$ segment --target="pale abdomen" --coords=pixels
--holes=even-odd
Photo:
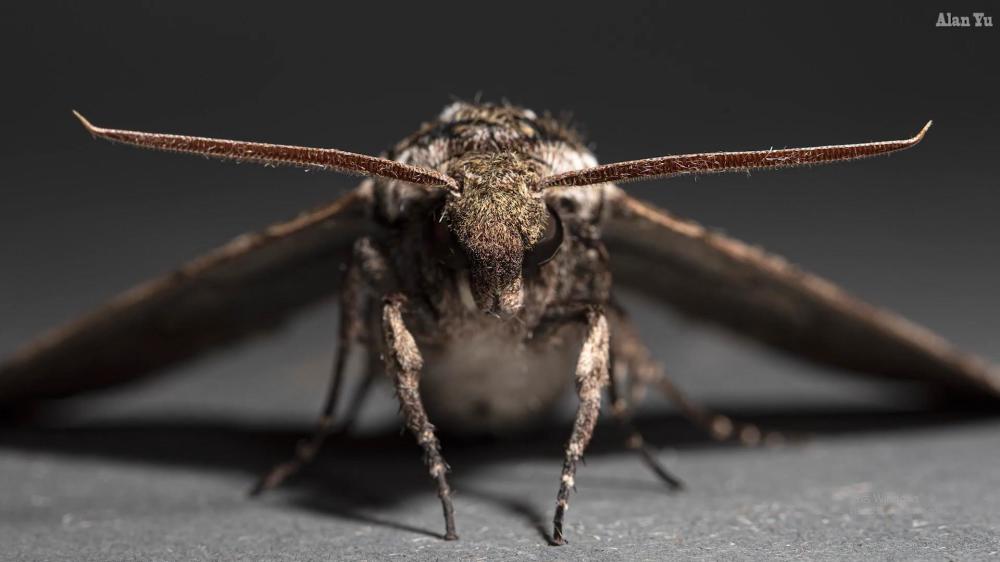
[[[445,347],[432,347],[422,350],[425,362],[420,385],[422,395],[432,423],[453,431],[502,433],[524,428],[553,413],[559,401],[573,385],[576,360],[580,345],[580,331],[574,326],[567,326],[542,341],[505,342],[494,333],[479,332]]]

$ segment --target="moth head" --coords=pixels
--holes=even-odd
[[[432,241],[439,259],[447,265],[468,275],[468,287],[475,304],[481,311],[503,317],[514,316],[523,306],[523,271],[542,265],[556,254],[562,242],[563,231],[559,216],[546,205],[539,187],[541,176],[537,163],[518,153],[499,152],[471,154],[457,160],[449,167],[448,174],[455,179],[458,187],[448,192],[442,205],[434,215]]]
[[[538,266],[557,252],[564,236],[558,216],[543,201],[544,190],[560,187],[590,186],[684,175],[782,168],[855,160],[905,149],[920,143],[932,123],[928,122],[916,135],[907,139],[850,144],[735,152],[715,152],[656,157],[602,165],[545,176],[541,165],[525,152],[494,151],[468,154],[449,162],[447,172],[335,149],[304,147],[112,129],[95,126],[77,112],[73,113],[93,136],[141,147],[271,165],[289,165],[366,175],[407,182],[445,195],[443,207],[437,211],[432,241],[446,259],[467,272],[472,299],[481,310],[502,316],[514,315],[523,305],[523,268]],[[485,118],[505,123],[509,112],[500,111]],[[526,112],[520,119],[532,117]]]

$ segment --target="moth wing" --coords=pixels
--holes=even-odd
[[[293,313],[336,291],[354,240],[373,231],[374,225],[369,216],[370,194],[363,186],[327,205],[256,233],[246,234],[186,264],[175,271],[139,285],[115,297],[92,312],[27,344],[0,365],[0,402],[14,402],[63,396],[135,379],[210,350],[274,328]]]
[[[925,381],[968,393],[1000,397],[1000,369],[977,357],[958,350],[940,336],[893,313],[859,300],[825,279],[800,270],[783,259],[632,198],[617,188],[608,190],[609,216],[601,234],[608,246],[615,283],[663,300],[690,316],[710,321],[801,358],[866,374]]]

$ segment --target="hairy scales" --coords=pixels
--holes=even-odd
[[[371,180],[378,220],[390,226],[390,236],[381,244],[395,272],[417,272],[396,280],[402,292],[412,297],[405,310],[406,319],[427,361],[421,379],[422,393],[434,422],[465,429],[499,431],[515,428],[545,415],[573,383],[573,369],[586,327],[585,307],[606,303],[610,290],[607,254],[597,235],[605,190],[591,187],[550,189],[544,193],[538,184],[543,176],[594,166],[597,162],[576,133],[549,116],[536,116],[532,111],[509,105],[481,105],[458,102],[446,108],[437,119],[397,145],[388,156],[397,161],[440,171],[458,179],[462,189],[430,191],[394,180]],[[537,267],[522,262],[523,254],[542,236],[548,207],[559,215],[566,234],[561,248],[552,260]],[[457,270],[441,264],[435,255],[428,222],[442,221],[455,231],[471,263]],[[497,314],[485,314],[476,304],[487,298],[490,287],[496,287]]]
[[[691,418],[718,438],[737,437],[746,444],[769,440],[754,426],[738,427],[686,399],[649,360],[621,311],[608,304],[610,285],[608,255],[599,237],[600,228],[616,255],[616,271],[633,286],[654,285],[655,293],[668,302],[808,358],[868,372],[959,384],[995,395],[1000,379],[995,368],[918,329],[768,255],[633,200],[610,183],[689,174],[735,172],[848,161],[909,149],[922,140],[931,123],[908,139],[809,147],[659,156],[598,166],[578,135],[555,119],[506,104],[453,104],[381,158],[342,150],[98,127],[77,113],[76,117],[93,136],[142,148],[201,155],[209,158],[354,173],[371,176],[358,190],[322,210],[237,240],[167,276],[138,287],[77,322],[37,340],[0,367],[0,383],[7,383],[5,396],[50,396],[142,374],[239,339],[328,293],[326,270],[353,247],[342,290],[340,347],[331,375],[330,389],[313,436],[260,481],[255,492],[274,487],[311,459],[331,429],[346,353],[354,343],[368,342],[370,366],[385,365],[394,384],[404,422],[423,450],[427,473],[435,480],[445,520],[445,540],[458,538],[445,461],[431,419],[465,429],[510,429],[550,411],[565,388],[575,381],[578,407],[564,459],[551,540],[563,544],[563,524],[579,461],[591,438],[599,414],[602,391],[611,379],[628,385],[629,397],[646,385],[656,386]],[[629,420],[630,409],[611,383],[614,417],[630,433],[629,444],[672,489],[681,485],[655,459]]]

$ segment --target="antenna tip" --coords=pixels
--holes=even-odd
[[[86,129],[93,134],[97,134],[96,133],[97,128],[90,122],[81,114],[77,110],[72,110],[73,115],[77,118]]]
[[[929,120],[915,137],[916,142],[921,141],[927,132],[931,127],[934,121]]]

